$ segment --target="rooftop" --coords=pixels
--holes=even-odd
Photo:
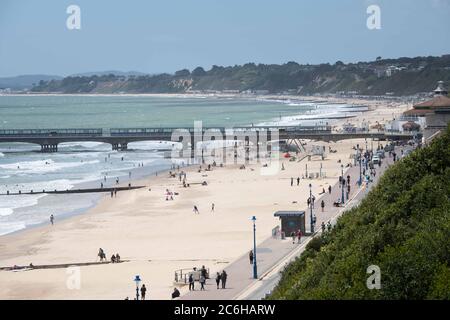
[[[278,211],[274,213],[275,218],[276,217],[280,217],[297,216],[303,216],[305,213],[305,211]]]

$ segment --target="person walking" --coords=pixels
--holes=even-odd
[[[291,176],[291,186],[293,186],[293,178]]]
[[[190,290],[194,291],[195,289],[194,285],[194,281],[192,273],[190,274],[189,275],[188,281],[189,283],[189,291],[192,291]]]
[[[214,212],[215,208],[215,204],[213,203],[212,202],[211,211],[212,212]]]
[[[195,204],[193,210],[195,214],[199,214],[199,211],[196,205]]]
[[[200,284],[201,286],[200,290],[203,290],[204,292],[205,288],[204,287],[206,280],[205,276],[202,273],[199,279]]]
[[[222,289],[225,289],[226,288],[227,274],[225,270],[223,270],[221,276]]]
[[[325,224],[326,223],[322,222],[321,227],[322,233],[326,232],[325,231]]]
[[[54,216],[52,213],[50,217],[50,222],[53,227],[54,224]]]
[[[298,243],[302,243],[301,242],[302,233],[300,229],[299,229],[297,233]]]
[[[254,257],[253,250],[250,250],[249,255],[249,259],[251,266],[253,263]]]
[[[221,280],[221,275],[218,271],[216,274],[215,282],[216,280],[217,289],[219,289],[219,285]]]
[[[328,188],[329,194],[331,194],[331,193],[332,188],[330,184]]]
[[[291,234],[292,239],[292,243],[295,244],[295,241],[296,235],[294,231],[292,231]]]
[[[298,178],[297,176],[297,186],[299,186],[300,180],[299,176]]]
[[[323,213],[324,211],[325,203],[323,199],[321,202],[321,207]]]
[[[146,288],[145,284],[143,284],[140,290],[141,292],[141,300],[145,300],[147,288]]]

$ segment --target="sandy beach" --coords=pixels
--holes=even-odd
[[[237,165],[227,164],[223,167],[215,167],[212,171],[198,170],[198,166],[184,168],[190,187],[184,188],[178,177],[174,178],[165,173],[132,183],[147,185],[143,189],[119,192],[115,199],[106,194],[96,207],[83,214],[61,221],[56,220],[54,226],[48,224],[13,234],[0,237],[0,266],[77,263],[98,261],[97,252],[100,247],[104,249],[108,258],[117,253],[128,262],[80,267],[80,288],[72,288],[67,285],[73,275],[65,268],[22,271],[0,271],[0,299],[123,299],[134,295],[133,277],[138,273],[148,289],[148,299],[169,299],[173,289],[174,271],[180,269],[205,266],[213,272],[223,270],[228,264],[249,251],[252,244],[252,229],[251,216],[257,216],[257,243],[271,236],[271,230],[280,223],[272,214],[278,210],[306,210],[310,182],[316,196],[330,185],[334,185],[341,172],[341,164],[352,162],[353,146],[365,144],[364,140],[346,140],[335,143],[309,142],[307,146],[318,145],[332,148],[337,153],[327,153],[325,160],[315,157],[298,161],[280,160],[285,170],[279,170],[277,174],[269,176],[260,175],[261,163],[247,165],[243,170]],[[410,107],[404,104],[378,101],[348,100],[347,103],[368,105],[370,110],[355,118],[338,120],[336,129],[348,122],[359,125],[362,121],[378,122],[382,123],[395,117]],[[291,186],[291,178],[304,177],[306,163],[310,172],[319,172],[320,165],[327,178],[303,179]],[[176,193],[173,200],[166,200],[166,189]],[[198,207],[199,215],[193,212],[194,205]],[[200,184],[204,181],[208,182],[206,186]],[[214,202],[215,211],[210,210]]]

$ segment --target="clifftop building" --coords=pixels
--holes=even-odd
[[[425,121],[424,136],[425,142],[445,129],[450,121],[450,99],[448,96],[448,91],[444,87],[443,81],[439,81],[437,88],[433,91],[434,95],[433,99],[414,105],[413,109],[409,110],[404,113],[405,116],[410,116],[425,117]]]

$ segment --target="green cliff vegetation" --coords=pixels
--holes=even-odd
[[[283,93],[307,95],[313,94],[338,93],[346,93],[366,95],[384,95],[388,93],[394,95],[410,95],[422,92],[429,92],[435,88],[437,81],[441,80],[445,82],[450,82],[450,54],[439,57],[425,57],[390,59],[378,59],[372,62],[362,62],[345,64],[339,61],[334,64],[306,65],[301,65],[295,62],[290,62],[280,65],[273,64],[269,65],[263,64],[248,63],[244,65],[224,67],[215,65],[208,72],[199,66],[191,71],[184,69],[171,74],[147,75],[107,75],[73,76],[58,80],[42,81],[31,89],[34,92],[87,93],[178,93],[202,91],[219,91],[230,90],[238,92],[257,91],[256,93]]]
[[[359,205],[341,216],[333,229],[323,235],[312,240],[303,254],[293,262],[283,271],[281,280],[269,299],[446,299],[450,299],[450,127],[444,135],[435,139],[430,146],[417,150],[387,170],[377,185]],[[369,265],[378,265],[381,272],[381,289],[367,289],[366,282],[369,276],[366,272]]]

